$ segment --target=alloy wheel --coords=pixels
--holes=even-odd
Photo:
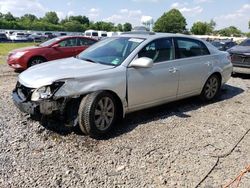
[[[212,76],[207,82],[205,88],[205,95],[207,99],[212,99],[216,94],[218,90],[219,86],[219,82],[217,78],[218,77]]]
[[[32,66],[37,65],[44,62],[43,61],[42,59],[35,59],[31,61],[30,65]]]
[[[94,112],[94,121],[96,126],[99,130],[104,131],[109,128],[112,123],[113,119],[114,119],[115,111],[115,106],[112,100],[108,97],[102,97],[97,104],[95,109]]]

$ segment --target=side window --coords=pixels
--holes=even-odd
[[[138,53],[138,57],[147,57],[153,59],[153,62],[158,63],[156,62],[161,62],[171,60],[173,59],[173,55],[174,49],[173,45],[172,40],[171,38],[161,38],[163,39],[158,39],[154,41],[153,41],[146,46]]]
[[[177,47],[177,53],[176,53],[178,58],[186,58],[190,57],[206,55],[210,54],[206,46],[200,41],[192,39],[182,38],[178,38],[176,39]]]
[[[90,39],[84,38],[78,38],[78,45],[76,46],[89,46],[97,42],[95,41]]]
[[[59,43],[61,47],[72,47],[77,46],[76,38],[69,38],[71,39],[66,39],[62,41]]]

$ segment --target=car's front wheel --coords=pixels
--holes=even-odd
[[[29,67],[40,64],[46,61],[44,58],[40,57],[36,57],[32,58],[29,62],[29,66],[28,64]]]
[[[108,131],[110,131],[116,121],[118,116],[117,111],[117,104],[113,95],[108,92],[104,91],[99,91],[97,92],[91,93],[85,96],[82,100],[78,112],[79,124],[81,131],[85,134],[95,138],[101,136],[105,135]]]
[[[214,99],[218,94],[220,89],[221,83],[219,76],[215,74],[214,74],[210,76],[206,82],[204,86],[200,97],[201,97],[202,100],[206,101],[210,101]]]

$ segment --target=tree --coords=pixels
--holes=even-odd
[[[100,22],[96,22],[94,25],[94,29],[98,30],[111,31],[113,30],[114,26],[114,24],[110,22],[98,21]]]
[[[232,26],[225,28],[218,31],[219,34],[225,36],[231,37],[233,36],[237,37],[241,36],[242,32],[237,28],[235,26]]]
[[[89,21],[88,17],[79,15],[80,16],[71,16],[67,19],[70,21],[76,21],[80,23],[80,24],[84,24],[89,25]]]
[[[27,14],[23,15],[20,19],[23,21],[30,22],[34,22],[35,20],[39,20],[38,19],[35,15],[31,14]]]
[[[210,22],[211,23],[203,22],[198,22],[194,23],[191,29],[191,31],[193,34],[200,35],[211,34],[213,31],[216,24],[212,19]]]
[[[16,19],[9,11],[8,13],[3,15],[3,18],[7,21],[16,21]]]
[[[129,23],[125,23],[123,26],[123,31],[127,32],[132,30],[132,25]]]
[[[50,11],[52,12],[48,12],[46,13],[44,18],[42,19],[45,21],[52,24],[58,24],[59,23],[59,19],[56,12]]]
[[[250,19],[248,23],[248,27],[250,30]]]
[[[216,22],[212,19],[211,18],[209,25],[210,28],[213,32],[216,25]]]
[[[122,32],[123,31],[123,27],[122,24],[118,24],[117,26],[117,30]]]
[[[196,24],[195,22],[191,28],[191,32],[196,35],[205,35],[207,32],[207,24],[204,22],[196,22]]]
[[[83,32],[85,29],[83,24],[81,24],[77,21],[68,21],[70,22],[66,22],[63,26],[64,30],[72,32]]]
[[[186,29],[186,24],[187,26],[186,20],[183,16],[179,10],[175,9],[171,9],[169,12],[165,12],[155,23],[154,30],[156,32],[161,32],[178,33],[183,33]]]

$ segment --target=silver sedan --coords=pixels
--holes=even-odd
[[[63,117],[66,124],[73,126],[79,125],[82,132],[93,137],[97,137],[106,134],[116,123],[121,118],[127,113],[142,109],[185,98],[198,95],[205,101],[213,100],[219,93],[221,86],[230,78],[232,71],[232,66],[229,54],[218,50],[207,42],[191,37],[184,35],[174,34],[146,33],[139,34],[128,33],[120,36],[105,39],[93,45],[76,57],[58,60],[52,62],[40,64],[30,68],[19,75],[18,81],[16,87],[13,92],[13,100],[17,107],[22,111],[38,117],[45,116],[56,116]]]

